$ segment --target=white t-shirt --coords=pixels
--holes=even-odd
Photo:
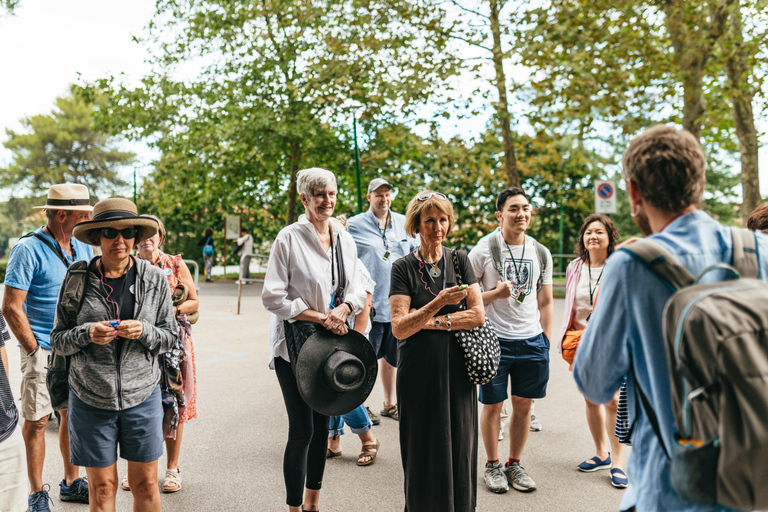
[[[599,284],[597,280],[601,278],[603,267],[589,269],[586,262],[582,267],[580,273],[579,280],[577,284],[574,304],[573,329],[580,330],[586,328],[587,323],[587,319],[592,312],[594,304],[590,299],[590,283],[592,291],[592,300],[596,297]],[[591,275],[591,284],[590,281],[590,273]]]
[[[511,281],[516,288],[522,288],[526,295],[521,305],[512,297],[496,300],[485,306],[486,315],[500,338],[518,340],[531,338],[543,332],[540,322],[536,287],[540,273],[539,260],[535,246],[528,236],[525,245],[507,245],[500,231],[496,231],[482,238],[469,254],[469,261],[483,290],[488,291],[496,288],[497,283],[501,278],[493,265],[488,242],[489,236],[497,236],[500,244],[503,270],[505,274],[504,281]],[[552,257],[547,249],[546,254],[547,263],[542,285],[552,285]]]

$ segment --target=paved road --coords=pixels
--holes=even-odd
[[[199,418],[189,423],[185,432],[181,461],[184,489],[179,493],[162,496],[163,510],[171,512],[205,511],[285,511],[282,475],[282,455],[287,434],[287,419],[277,379],[267,366],[269,353],[268,316],[260,302],[260,285],[245,286],[241,315],[236,315],[237,287],[232,283],[201,283],[201,319],[194,328],[199,396],[198,401]],[[524,494],[511,490],[505,495],[495,495],[485,490],[481,476],[478,492],[478,511],[506,510],[523,511],[616,511],[622,492],[610,486],[607,470],[589,474],[578,473],[576,464],[595,454],[584,416],[584,403],[564,362],[553,349],[548,398],[536,403],[536,412],[543,424],[543,430],[530,436],[523,463],[540,488],[536,492]],[[380,455],[374,465],[362,468],[355,465],[360,446],[356,436],[346,435],[342,442],[343,457],[328,461],[321,501],[322,512],[402,511],[404,507],[398,440],[397,422],[385,417],[373,431],[381,441]],[[47,432],[47,459],[43,479],[52,485],[56,512],[86,512],[87,506],[58,503],[58,483],[63,475],[55,427],[51,422]],[[13,342],[9,342],[12,387],[17,395],[19,386],[19,356]],[[131,493],[118,491],[117,511],[132,511]],[[382,402],[382,390],[377,387],[367,402],[377,412]],[[555,301],[555,332],[562,313],[563,301]],[[118,466],[121,477],[127,472],[124,460]],[[508,441],[501,441],[501,453],[507,453]],[[479,469],[485,462],[481,443]],[[163,457],[160,461],[161,481],[165,462]]]

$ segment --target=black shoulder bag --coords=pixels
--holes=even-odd
[[[500,362],[500,348],[497,336],[486,315],[485,324],[470,330],[455,330],[455,337],[464,352],[465,363],[470,381],[475,384],[485,384],[489,382],[497,375]],[[452,258],[458,285],[462,285],[463,283],[456,252],[452,250]],[[466,300],[462,300],[459,306],[460,311],[467,310]]]

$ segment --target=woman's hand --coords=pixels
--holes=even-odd
[[[459,304],[462,300],[466,298],[468,293],[467,288],[460,290],[458,285],[457,285],[450,288],[444,289],[440,291],[436,298],[443,305],[454,305]]]
[[[117,331],[110,325],[108,321],[103,321],[101,322],[96,322],[92,323],[89,329],[89,336],[92,342],[101,345],[107,344],[116,339],[116,335]]]
[[[122,320],[120,324],[117,327],[117,334],[125,339],[138,339],[143,332],[143,322],[136,320]]]
[[[345,335],[348,331],[348,327],[346,324],[346,320],[350,312],[349,308],[346,304],[342,304],[333,309],[328,313],[324,322],[323,327],[338,335]]]

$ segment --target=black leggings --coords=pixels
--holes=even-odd
[[[283,467],[288,506],[297,507],[302,506],[304,487],[316,491],[321,488],[325,465],[329,422],[330,418],[316,412],[309,407],[300,395],[291,364],[277,356],[274,361],[277,376],[283,395],[289,420],[289,434],[284,456]]]

